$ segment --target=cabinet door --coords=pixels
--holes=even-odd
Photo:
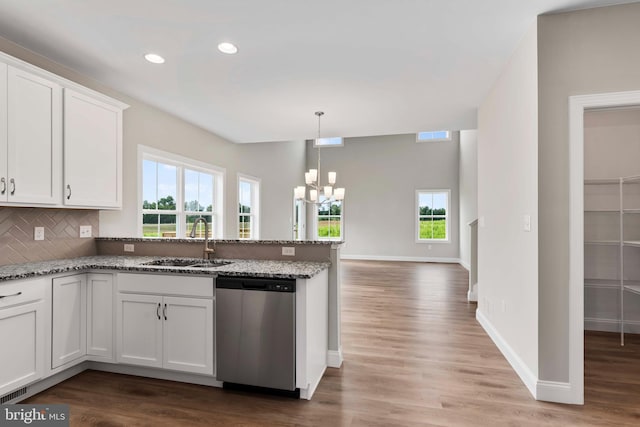
[[[118,337],[117,354],[117,362],[122,363],[154,367],[162,367],[162,297],[151,295],[123,294],[119,292],[117,300],[117,333]]]
[[[113,324],[113,302],[114,298],[113,277],[111,274],[87,274],[87,354],[91,356],[91,360],[114,362]]]
[[[121,164],[122,160],[122,112],[119,108],[65,88],[64,95],[64,187],[65,191],[64,204],[70,206],[103,207],[119,208],[122,204]]]
[[[8,186],[7,163],[6,159],[7,151],[7,79],[7,75],[8,65],[0,63],[0,202],[7,201],[8,197]]]
[[[44,373],[45,339],[46,325],[44,317],[45,309],[45,303],[42,299],[31,303],[0,309],[0,343],[2,343],[2,351],[0,351],[0,396],[32,382],[42,377]]]
[[[45,79],[9,66],[8,71],[8,117],[8,146],[7,155],[8,201],[18,203],[59,204],[61,193],[61,155],[62,151],[61,140],[61,88],[56,84]]]
[[[204,299],[171,297],[164,297],[163,305],[164,335],[164,367],[168,369],[204,374],[213,375],[213,344],[214,340],[213,329],[213,300]]]
[[[52,369],[74,361],[83,361],[82,357],[86,355],[86,274],[72,276],[53,279],[52,308]]]

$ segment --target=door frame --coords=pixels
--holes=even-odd
[[[640,105],[640,91],[629,91],[571,96],[569,98],[569,257],[569,387],[565,396],[560,400],[567,403],[584,404],[584,399],[584,114],[586,110],[601,108],[635,106]]]

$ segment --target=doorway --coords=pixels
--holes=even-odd
[[[569,269],[569,385],[562,399],[565,403],[584,404],[584,317],[585,289],[584,285],[585,275],[584,249],[585,243],[584,217],[585,201],[584,193],[585,189],[585,171],[584,165],[585,157],[584,124],[585,112],[590,110],[599,109],[636,106],[640,105],[640,91],[610,93],[574,96],[569,97],[569,146],[570,154],[569,175],[570,203],[569,234],[570,238]]]

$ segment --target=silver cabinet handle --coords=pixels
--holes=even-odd
[[[22,292],[16,292],[18,293],[7,295],[0,295],[0,299],[3,299],[9,297],[18,296],[22,294]]]
[[[2,185],[2,191],[1,189],[0,194],[5,194],[7,188],[6,181],[4,177],[2,177],[1,179],[0,177],[0,182]]]
[[[10,179],[10,183],[12,186],[12,190],[10,192],[11,195],[13,195],[15,194],[16,186],[14,178],[12,178]]]
[[[164,318],[164,320],[167,320],[167,313],[166,315],[167,308],[167,304],[164,304],[163,314]]]
[[[156,313],[159,321],[160,319],[161,321],[161,317],[159,312],[160,310],[161,305],[159,302],[157,308]]]
[[[67,187],[68,192],[67,196],[67,200],[69,200],[72,194],[72,192],[70,184],[67,184],[66,189]]]

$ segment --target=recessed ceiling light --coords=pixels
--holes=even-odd
[[[223,42],[218,45],[218,50],[222,52],[223,53],[229,54],[233,54],[237,53],[238,49],[234,44],[227,42]]]
[[[157,54],[151,53],[149,53],[145,55],[145,59],[150,62],[156,64],[161,64],[165,62],[165,59],[161,56]]]

